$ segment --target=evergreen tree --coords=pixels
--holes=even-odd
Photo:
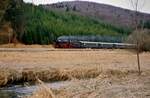
[[[67,13],[68,11],[69,13],[70,9],[67,5],[66,10]]]
[[[10,2],[12,0],[0,0],[0,23],[5,13],[5,11],[9,8]]]
[[[7,10],[5,14],[5,20],[10,21],[15,32],[14,33],[14,39],[16,40],[17,39],[21,40],[24,32],[24,23],[25,21],[24,18],[25,20],[24,16],[23,1],[21,0],[12,0],[10,3],[10,8],[8,9]]]
[[[73,11],[76,11],[76,6],[74,6],[73,9]]]

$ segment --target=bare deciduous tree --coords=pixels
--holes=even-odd
[[[137,61],[138,66],[139,76],[141,74],[141,70],[140,57],[140,53],[143,42],[143,33],[146,31],[143,30],[143,26],[137,27],[142,24],[140,24],[141,18],[139,18],[139,13],[140,11],[143,7],[145,3],[145,0],[129,0],[129,2],[133,8],[134,12],[133,19],[132,18],[132,22],[134,29],[134,33],[133,31],[132,36],[135,36],[133,37],[132,38],[132,44],[133,42],[136,46]]]

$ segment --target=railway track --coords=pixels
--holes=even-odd
[[[84,49],[63,49],[49,48],[0,48],[0,52],[38,52],[51,51],[99,51],[103,49],[92,49],[88,48]]]

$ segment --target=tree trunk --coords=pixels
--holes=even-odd
[[[137,58],[138,70],[139,75],[141,75],[141,71],[140,62],[140,55],[139,57],[140,53],[139,55],[140,50],[139,52],[139,46],[137,44]]]

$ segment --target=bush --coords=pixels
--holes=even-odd
[[[129,34],[128,41],[128,42],[133,44],[138,45],[139,48],[141,52],[144,51],[150,51],[150,30],[146,29],[143,30],[141,29],[139,30],[134,31],[130,36]]]

